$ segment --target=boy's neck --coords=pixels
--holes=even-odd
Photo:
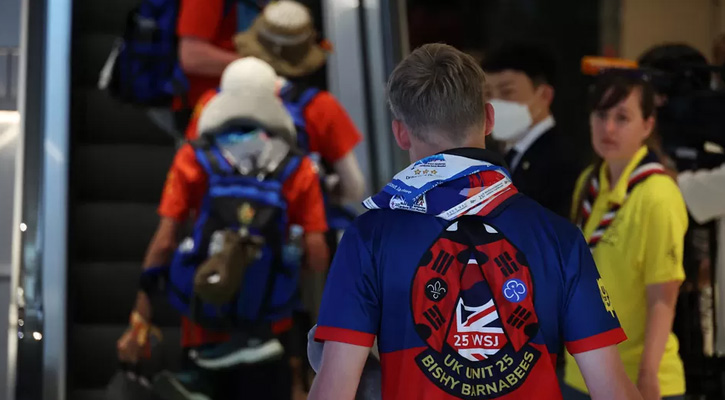
[[[457,143],[445,139],[446,135],[430,135],[439,139],[433,143],[424,142],[420,141],[411,146],[409,153],[411,163],[415,162],[419,160],[451,149],[467,147],[470,148],[477,148],[486,149],[486,141],[484,133],[474,134],[466,135],[466,139],[463,142]]]

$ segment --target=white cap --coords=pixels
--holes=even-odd
[[[255,57],[245,57],[234,61],[227,66],[222,75],[221,79],[220,88],[222,92],[231,92],[235,93],[246,92],[251,92],[259,94],[264,92],[275,93],[278,83],[278,77],[273,68],[265,62]]]
[[[280,81],[273,68],[262,60],[252,57],[245,57],[231,63],[223,72],[220,87],[220,91],[204,108],[201,114],[198,127],[200,134],[213,134],[229,124],[247,124],[257,126],[266,130],[269,134],[282,138],[292,144],[296,141],[296,134],[293,121],[277,94]]]

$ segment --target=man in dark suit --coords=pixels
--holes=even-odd
[[[520,43],[502,47],[487,58],[483,65],[490,85],[489,90],[496,115],[496,123],[492,136],[503,144],[505,155],[513,181],[519,190],[552,211],[569,218],[572,194],[577,177],[588,161],[585,151],[578,151],[556,130],[556,123],[551,112],[551,105],[555,95],[554,84],[556,72],[555,60],[546,50],[533,44]]]

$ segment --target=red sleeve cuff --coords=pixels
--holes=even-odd
[[[319,326],[316,330],[314,339],[319,342],[332,341],[350,344],[367,347],[372,347],[375,339],[375,335],[368,333],[341,328],[323,326]]]
[[[363,139],[361,135],[356,131],[349,130],[346,134],[350,137],[339,141],[336,148],[329,150],[330,154],[326,154],[330,158],[329,162],[332,164],[335,164],[346,156],[355,149],[355,148]]]
[[[626,335],[622,329],[623,328],[617,328],[592,336],[582,339],[565,343],[566,347],[570,354],[576,354],[585,352],[621,343],[627,339]]]

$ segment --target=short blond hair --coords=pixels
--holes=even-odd
[[[414,136],[420,140],[430,143],[436,141],[431,132],[443,133],[449,141],[458,144],[462,143],[472,128],[483,128],[485,121],[485,74],[473,57],[445,44],[428,44],[418,48],[397,65],[390,77],[387,86],[388,101],[394,118],[404,123]]]

